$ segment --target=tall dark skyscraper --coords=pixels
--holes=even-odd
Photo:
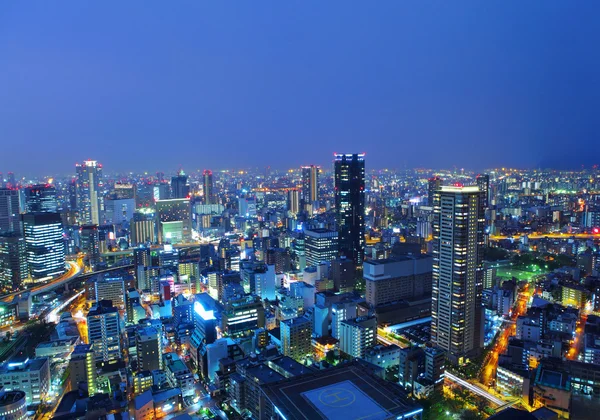
[[[179,170],[179,174],[171,178],[171,194],[173,199],[189,198],[189,193],[188,177],[183,170]]]
[[[433,207],[434,205],[435,192],[440,190],[442,184],[442,180],[440,177],[436,176],[431,178],[428,181],[428,203],[427,201],[428,206]]]
[[[204,200],[205,204],[217,204],[216,197],[214,193],[213,174],[211,170],[203,170],[203,192]]]
[[[56,191],[55,187],[49,184],[42,184],[38,185],[33,185],[24,188],[25,204],[27,213],[40,212],[50,212],[54,213],[58,211],[58,208],[56,196]]]
[[[442,186],[438,193],[434,209],[433,236],[433,278],[431,338],[435,345],[447,352],[448,357],[454,362],[460,362],[461,358],[477,355],[483,345],[483,319],[481,302],[483,285],[484,217],[483,202],[478,186]]]
[[[481,198],[483,202],[483,208],[485,209],[489,207],[489,192],[490,194],[489,183],[490,183],[488,174],[481,174],[477,176],[476,182],[479,189],[481,193]]]
[[[319,200],[318,194],[319,188],[319,167],[313,165],[302,167],[302,194],[301,198],[304,206],[308,205],[312,205]]]
[[[19,208],[19,191],[15,188],[0,188],[0,233],[21,232],[21,222]]]
[[[23,228],[26,245],[27,259],[31,275],[35,279],[59,275],[65,272],[65,247],[63,237],[63,228],[61,218],[58,213],[28,213],[23,215]]]
[[[358,265],[363,263],[365,237],[365,224],[364,220],[365,214],[364,206],[365,200],[365,154],[334,154],[335,204],[336,218],[339,235],[339,241],[340,251]]]

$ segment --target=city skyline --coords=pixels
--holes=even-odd
[[[292,167],[308,164],[326,165],[332,153],[347,150],[368,153],[370,167],[469,166],[493,166],[578,168],[598,163],[599,142],[594,141],[599,129],[594,113],[599,104],[600,88],[594,75],[600,61],[593,52],[600,39],[594,28],[597,3],[581,1],[576,8],[559,1],[546,2],[546,8],[514,2],[491,5],[469,0],[461,5],[381,2],[375,7],[343,7],[337,3],[302,8],[295,3],[235,6],[182,3],[177,9],[152,2],[121,4],[119,14],[103,5],[64,2],[59,5],[8,3],[1,6],[0,54],[5,65],[0,78],[0,123],[4,148],[0,161],[3,171],[61,173],[84,155],[112,164],[114,171],[155,169],[161,167],[215,167],[272,166],[285,162]],[[17,153],[25,143],[36,153]]]

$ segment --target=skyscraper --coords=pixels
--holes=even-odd
[[[88,344],[81,344],[76,346],[71,355],[69,363],[71,390],[77,390],[80,384],[84,384],[87,386],[88,394],[92,397],[96,392],[96,380],[97,374],[92,345]]]
[[[80,228],[81,250],[86,253],[86,257],[88,261],[89,266],[93,267],[100,262],[100,243],[98,225],[85,225]]]
[[[214,193],[213,174],[211,170],[203,170],[203,188],[204,204],[217,204],[217,200]]]
[[[322,262],[329,262],[338,257],[338,232],[326,229],[312,229],[304,231],[305,235],[306,266],[316,266]]]
[[[80,164],[76,164],[77,182],[77,208],[79,211],[79,217],[81,224],[100,224],[100,210],[101,206],[100,202],[102,197],[101,191],[102,181],[102,165],[93,160],[87,160]]]
[[[365,190],[365,154],[335,154],[334,166],[335,178],[335,204],[336,218],[339,235],[339,241],[340,251],[358,265],[362,264],[364,254],[365,232],[364,216]]]
[[[314,204],[319,200],[318,196],[319,188],[319,167],[313,165],[302,167],[302,200],[303,206],[311,206],[312,211],[317,210],[314,208],[319,204]]]
[[[300,209],[300,193],[297,189],[293,189],[288,191],[287,204],[287,208],[288,212],[291,217],[296,217]]]
[[[433,207],[434,205],[435,193],[441,188],[442,184],[442,180],[439,176],[434,176],[428,180],[428,199],[427,203],[429,207]]]
[[[483,202],[479,188],[475,186],[442,186],[434,207],[433,240],[433,277],[431,338],[435,345],[447,352],[449,358],[455,362],[460,362],[461,358],[477,354],[483,345],[483,322],[481,302],[483,283],[484,219]]]
[[[65,247],[63,239],[63,228],[61,218],[58,213],[28,213],[23,215],[24,234],[26,245],[27,259],[31,276],[36,279],[63,274],[65,270]]]
[[[96,362],[106,362],[116,360],[122,357],[121,351],[120,332],[120,322],[118,310],[112,306],[112,302],[104,300],[97,303],[89,312],[87,316],[88,337],[89,343],[93,345],[94,357]]]
[[[25,203],[26,211],[29,212],[52,212],[54,213],[58,211],[58,206],[56,196],[56,191],[55,187],[49,184],[41,184],[37,185],[32,185],[24,188]]]
[[[281,335],[282,351],[285,356],[288,356],[298,361],[302,361],[308,356],[312,354],[312,344],[311,340],[312,332],[312,322],[308,319],[303,317],[299,317],[282,321],[280,324],[280,331]]]
[[[21,232],[21,222],[19,208],[19,191],[15,188],[0,188],[0,233]]]
[[[190,193],[189,188],[188,181],[188,177],[181,168],[179,172],[176,176],[171,178],[171,198],[175,199],[179,199],[188,198]]]
[[[159,243],[177,243],[187,241],[191,236],[191,213],[190,198],[185,199],[160,200],[156,201]]]
[[[136,335],[136,342],[138,362],[138,371],[162,369],[163,367],[163,360],[162,355],[163,351],[161,334],[153,327],[142,327],[137,330]]]
[[[17,233],[9,233],[5,234],[0,234],[0,290],[5,291],[10,291],[17,290],[28,276],[29,272],[27,261],[26,247],[24,238]]]
[[[481,197],[483,202],[482,205],[484,209],[488,208],[490,199],[489,195],[490,191],[489,186],[490,182],[488,174],[481,174],[477,176],[476,181],[478,187],[481,193]]]

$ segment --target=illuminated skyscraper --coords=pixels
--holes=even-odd
[[[338,232],[325,229],[318,229],[304,230],[305,237],[306,265],[316,267],[319,263],[333,261],[338,255]]]
[[[203,188],[204,204],[217,204],[217,199],[214,193],[213,174],[211,170],[203,170]]]
[[[304,207],[309,206],[314,211],[318,205],[319,179],[319,167],[313,165],[302,167],[302,194],[301,198]]]
[[[484,217],[483,202],[479,188],[475,186],[442,186],[434,207],[433,240],[433,277],[431,339],[437,347],[445,350],[452,361],[457,362],[463,357],[468,357],[477,354],[483,345],[483,322],[481,301],[483,286]]]
[[[49,184],[41,184],[39,185],[33,185],[24,188],[25,204],[26,210],[28,213],[39,212],[50,212],[54,213],[58,211],[58,206],[56,196],[56,191],[55,187]]]
[[[188,177],[183,170],[179,170],[179,174],[171,178],[171,198],[175,199],[179,199],[188,198],[190,193],[189,188],[188,181]]]
[[[91,268],[95,267],[100,261],[100,245],[99,230],[97,225],[83,225],[80,230],[81,250],[86,253],[86,257]]]
[[[293,189],[288,191],[287,209],[290,214],[291,217],[296,217],[300,209],[300,193],[297,189]]]
[[[88,337],[90,345],[92,343],[96,362],[107,362],[117,360],[122,357],[120,336],[121,332],[120,325],[119,313],[116,307],[112,306],[112,302],[104,300],[97,303],[89,312],[87,316]]]
[[[364,254],[365,234],[365,226],[364,222],[365,212],[365,165],[364,154],[335,154],[334,166],[335,178],[335,204],[336,218],[339,235],[339,241],[340,251],[358,265],[362,264]]]
[[[10,291],[18,289],[29,274],[27,259],[26,247],[24,238],[17,233],[8,233],[6,234],[0,234],[0,289],[4,291]]]
[[[100,224],[100,219],[101,200],[102,196],[101,192],[102,180],[102,165],[93,160],[87,160],[80,164],[76,164],[77,182],[77,208],[79,212],[79,216],[80,224]]]
[[[19,190],[12,188],[0,188],[0,233],[21,232],[21,222],[19,208]]]
[[[169,200],[160,200],[156,201],[156,205],[158,224],[159,242],[164,243],[177,243],[187,241],[191,238],[191,212],[190,199],[173,199]]]
[[[63,228],[61,218],[58,213],[28,213],[23,215],[24,234],[26,245],[27,259],[31,275],[35,279],[63,274],[65,270],[65,246],[63,238]]]
[[[436,176],[431,178],[428,181],[428,200],[427,202],[428,206],[433,207],[435,202],[435,193],[441,188],[442,184],[442,179]]]

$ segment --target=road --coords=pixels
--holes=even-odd
[[[484,362],[480,375],[482,384],[489,385],[494,377],[498,364],[499,355],[506,351],[509,339],[516,334],[516,321],[519,316],[524,315],[527,311],[527,304],[535,289],[533,286],[528,284],[519,294],[509,322],[505,320],[500,329],[493,348],[491,349],[487,358]]]
[[[498,241],[513,238],[516,240],[523,236],[527,236],[530,240],[534,240],[546,238],[553,239],[567,239],[571,238],[580,239],[600,239],[600,233],[595,234],[579,233],[553,233],[549,234],[537,233],[519,233],[512,235],[508,236],[504,235],[490,235],[489,238],[490,241]]]
[[[82,270],[82,265],[78,262],[69,261],[65,262],[69,265],[69,269],[62,275],[45,284],[38,286],[33,287],[27,290],[20,291],[5,295],[0,298],[1,301],[6,302],[11,302],[14,296],[21,294],[25,292],[29,292],[33,296],[49,291],[67,283],[75,278],[81,274]]]
[[[499,406],[504,405],[508,403],[491,394],[485,390],[478,386],[460,378],[447,371],[445,373],[445,377],[449,380],[462,386],[463,387],[476,394]]]

